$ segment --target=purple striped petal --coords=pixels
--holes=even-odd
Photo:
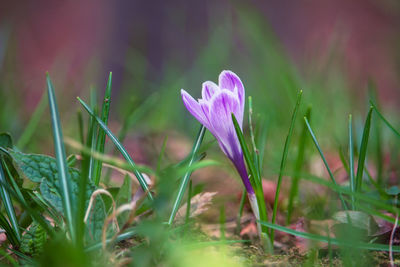
[[[210,106],[210,122],[213,129],[211,130],[214,136],[218,139],[221,148],[229,158],[234,159],[241,154],[240,144],[239,144],[233,124],[231,114],[235,114],[240,124],[242,123],[243,115],[240,115],[239,103],[237,98],[231,91],[223,90],[214,96],[212,102]]]
[[[231,71],[225,70],[224,69],[219,76],[219,85],[220,89],[226,89],[237,95],[240,105],[241,109],[244,110],[244,103],[245,93],[243,84],[238,76],[234,73]]]
[[[199,103],[190,95],[183,89],[181,89],[181,93],[184,104],[187,109],[199,122],[207,127],[207,125],[209,125],[208,121],[210,121],[206,117]]]
[[[207,81],[203,83],[202,88],[202,99],[207,101],[210,100],[215,93],[221,89],[215,83],[210,81]]]

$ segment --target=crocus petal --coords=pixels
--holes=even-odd
[[[200,105],[192,96],[188,94],[185,90],[181,89],[181,93],[184,104],[187,109],[199,122],[207,127],[209,125],[208,121],[210,121],[206,117]]]
[[[207,100],[206,101],[210,100],[215,93],[221,89],[215,83],[210,81],[207,81],[203,83],[202,88],[202,96],[203,100]]]
[[[213,130],[210,130],[213,134],[218,140],[221,148],[232,160],[237,157],[241,155],[241,151],[240,147],[233,124],[231,115],[232,113],[242,121],[243,115],[240,115],[239,103],[237,98],[232,92],[225,90],[220,91],[217,95],[213,97],[213,101],[210,105],[210,122]]]
[[[224,69],[219,76],[219,87],[222,89],[226,89],[237,95],[238,99],[239,99],[240,107],[243,111],[244,109],[244,103],[245,93],[243,84],[238,76],[234,73],[231,71],[225,70]]]

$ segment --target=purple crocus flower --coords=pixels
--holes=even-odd
[[[202,88],[202,98],[197,101],[183,89],[181,91],[182,98],[185,106],[192,115],[212,133],[217,140],[221,149],[232,162],[240,175],[246,189],[252,203],[255,199],[255,195],[246,170],[243,154],[234,126],[231,115],[233,112],[242,130],[245,101],[245,92],[244,87],[239,77],[231,71],[223,70],[219,76],[219,83],[217,86],[214,82],[208,81],[204,82]]]

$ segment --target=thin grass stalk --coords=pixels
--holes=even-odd
[[[337,245],[347,247],[351,247],[368,250],[385,251],[389,251],[389,246],[387,245],[371,243],[359,242],[348,242],[348,240],[343,240],[331,237],[315,234],[304,232],[297,231],[289,228],[267,222],[259,222],[269,228],[287,233],[293,235],[310,240],[312,240],[326,243],[330,242],[331,245]],[[393,246],[393,252],[400,252],[400,246]]]
[[[110,108],[111,96],[112,72],[110,72],[105,93],[103,102],[101,119],[105,125],[108,125],[109,112]],[[104,130],[100,128],[98,132],[96,148],[96,151],[100,153],[104,153],[104,150],[106,134]],[[100,181],[101,174],[102,168],[102,163],[99,159],[95,161],[94,170],[94,175],[93,180],[96,186],[98,186]]]
[[[19,228],[18,222],[16,216],[12,201],[10,196],[3,184],[7,184],[7,182],[3,168],[1,162],[0,164],[0,183],[1,181],[0,188],[0,195],[6,212],[13,229],[17,238],[18,242],[20,242],[21,238],[21,234]]]
[[[93,118],[90,118],[90,124],[88,128],[87,140],[86,149],[81,150],[82,161],[81,162],[81,173],[79,182],[78,201],[78,208],[76,224],[77,230],[77,236],[80,248],[83,248],[85,237],[85,224],[84,220],[86,205],[86,190],[89,179],[90,164],[93,162],[92,158],[94,158],[91,153],[88,153],[89,149],[92,151],[91,149],[93,142],[92,138],[94,138],[93,132],[96,124]]]
[[[168,222],[169,225],[172,225],[179,208],[181,204],[182,199],[185,192],[192,172],[191,171],[187,171],[185,175],[183,177],[180,184],[178,191],[177,196],[174,202],[173,206]],[[194,144],[192,149],[190,159],[188,165],[189,168],[195,161],[196,157],[204,137],[205,131],[206,133],[206,128],[202,125],[199,130]]]
[[[331,171],[320,146],[312,129],[306,117],[304,117],[304,120],[307,126],[308,130],[317,149],[320,155],[327,170],[331,180],[334,184],[335,186],[339,186],[338,185],[333,175],[332,171]],[[341,201],[343,209],[348,210],[347,206],[343,198],[341,193],[339,193],[339,197]]]
[[[97,122],[100,126],[106,133],[111,140],[118,149],[122,155],[132,168],[135,175],[138,180],[138,181],[144,192],[146,192],[149,199],[149,200],[153,201],[153,197],[143,176],[137,168],[135,163],[131,157],[123,146],[113,133],[111,131],[103,122],[99,117],[95,115],[88,105],[81,99],[79,97],[77,98],[82,105],[91,116],[96,119]]]
[[[192,192],[192,181],[190,178],[188,190],[187,203],[186,212],[185,221],[186,225],[189,221],[190,217],[191,204]]]
[[[68,167],[66,160],[66,155],[64,146],[63,142],[63,138],[59,115],[57,104],[54,91],[54,87],[47,72],[46,76],[47,80],[47,85],[52,125],[56,159],[59,178],[59,185],[61,197],[63,205],[64,214],[66,218],[69,231],[70,231],[71,237],[74,243],[76,240],[76,235],[74,223],[74,213],[72,201],[71,187],[69,178]]]
[[[381,119],[386,125],[396,136],[400,138],[400,134],[394,127],[382,114],[372,100],[370,103],[373,108],[375,112]]]
[[[257,168],[256,170],[255,163],[252,159],[251,154],[249,150],[245,140],[241,129],[234,114],[232,112],[232,119],[238,139],[242,149],[244,158],[247,166],[248,174],[250,182],[255,192],[258,208],[258,213],[261,220],[267,220],[268,217],[266,208],[261,178],[258,175]],[[268,235],[268,229],[261,226],[261,231],[267,235]],[[257,210],[253,210],[254,214]],[[259,237],[262,238],[262,236]]]
[[[80,141],[83,145],[85,143],[84,132],[84,125],[83,120],[82,113],[79,109],[77,112],[78,131],[80,140]]]
[[[306,140],[307,130],[305,125],[303,125],[299,140],[299,147],[294,171],[295,175],[293,177],[289,195],[288,207],[287,210],[288,210],[286,220],[286,224],[290,224],[291,219],[294,206],[295,199],[297,198],[299,189],[299,179],[300,181],[299,173],[300,173],[303,166],[304,160],[305,150],[307,139]],[[307,109],[305,116],[310,120],[311,114],[311,109],[310,105]]]
[[[239,234],[241,229],[241,220],[243,213],[244,206],[246,197],[246,190],[247,189],[243,188],[242,194],[239,206],[237,218],[236,223],[236,233]]]
[[[365,123],[361,142],[359,156],[357,167],[356,180],[356,185],[355,189],[357,192],[361,192],[362,182],[363,178],[364,168],[366,158],[368,142],[370,130],[371,123],[371,119],[373,108],[372,106],[369,110]]]
[[[348,124],[349,140],[349,168],[350,184],[350,188],[352,192],[355,192],[356,185],[354,177],[355,177],[354,172],[354,151],[353,140],[352,121],[352,116],[350,113],[349,118]],[[351,198],[351,202],[352,210],[355,210],[355,200],[353,195]]]
[[[89,167],[88,174],[89,180],[93,181],[94,180],[96,160],[99,160],[92,156],[96,151],[96,144],[98,129],[99,128],[95,118],[91,116],[90,115],[87,136],[86,141],[87,139],[87,146],[90,147],[91,153],[90,152]],[[98,114],[97,97],[97,93],[95,88],[91,86],[90,91],[90,105],[92,109],[94,114],[96,115]]]
[[[291,140],[293,134],[293,130],[295,125],[295,122],[299,107],[301,102],[302,96],[302,89],[298,92],[296,104],[292,114],[291,122],[285,142],[284,148],[281,161],[279,174],[277,184],[274,202],[273,209],[272,220],[270,222],[275,223],[277,214],[279,197],[280,191],[283,175],[284,170],[286,165],[287,157]],[[274,230],[272,229],[270,234],[271,240],[272,245],[274,241]]]
[[[249,127],[250,135],[253,153],[253,160],[255,163],[256,170],[259,178],[261,178],[260,165],[259,156],[259,152],[256,145],[254,132],[253,128],[252,117],[253,115],[252,98],[251,96],[248,97],[249,109],[248,115]]]

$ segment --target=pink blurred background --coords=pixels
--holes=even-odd
[[[182,55],[184,59],[180,63],[182,68],[192,65],[194,57],[208,41],[208,33],[215,25],[210,24],[210,13],[216,12],[220,17],[234,16],[239,6],[237,1],[191,1],[181,0],[159,1],[116,1],[96,0],[76,1],[72,0],[56,1],[2,1],[0,12],[0,27],[9,34],[4,34],[0,44],[7,62],[12,62],[19,78],[16,90],[21,91],[24,96],[27,110],[33,110],[44,89],[44,72],[50,70],[54,81],[65,81],[71,96],[76,95],[90,81],[104,86],[107,72],[114,71],[114,92],[118,92],[125,74],[127,50],[133,48],[142,53],[148,62],[147,75],[153,75],[155,80],[163,72],[167,56],[175,53]],[[396,1],[380,0],[301,0],[295,1],[285,0],[259,1],[249,1],[248,6],[262,13],[266,24],[270,25],[279,38],[288,54],[296,63],[300,70],[312,60],[325,57],[333,41],[342,49],[345,69],[356,89],[364,86],[369,78],[373,78],[378,86],[381,99],[386,103],[398,104],[399,94],[398,84],[399,54],[397,50],[400,30],[400,4]]]

